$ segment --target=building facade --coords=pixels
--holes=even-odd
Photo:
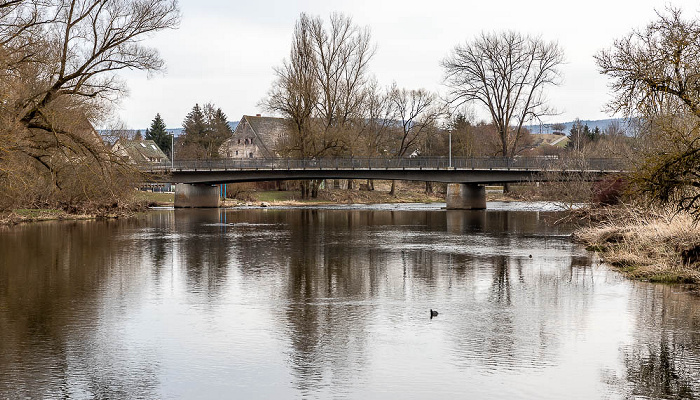
[[[219,156],[226,158],[273,158],[277,155],[276,152],[277,145],[283,137],[287,136],[287,125],[285,119],[281,118],[268,117],[264,117],[259,114],[255,116],[250,116],[244,115],[239,122],[231,138],[227,139],[219,148]]]

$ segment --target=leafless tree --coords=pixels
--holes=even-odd
[[[564,62],[563,50],[556,42],[546,42],[539,37],[532,37],[511,31],[496,33],[483,33],[474,40],[455,47],[449,56],[442,61],[445,72],[445,82],[450,88],[450,101],[454,103],[477,102],[486,108],[497,128],[500,140],[500,154],[506,157],[513,157],[520,149],[519,145],[524,133],[523,124],[527,121],[554,114],[552,110],[545,105],[544,89],[551,85],[557,85],[560,80],[559,66]]]
[[[551,127],[553,132],[564,132],[566,125],[562,123],[554,123],[556,124],[552,124]]]
[[[608,105],[611,111],[624,113],[630,116],[666,114],[669,106],[684,107],[683,112],[690,112],[700,118],[700,76],[697,71],[698,63],[700,59],[700,23],[696,20],[685,20],[680,9],[669,7],[666,14],[657,13],[658,20],[651,23],[643,30],[636,30],[621,39],[615,41],[613,47],[599,52],[595,57],[601,73],[608,75],[613,79],[611,87],[616,96]]]
[[[391,146],[392,134],[396,127],[395,122],[394,108],[391,101],[391,92],[380,88],[376,81],[372,81],[368,87],[365,97],[363,117],[360,121],[358,133],[358,144],[363,147],[359,150],[359,155],[363,155],[371,157],[385,157],[390,155],[389,150]]]
[[[361,115],[368,82],[368,63],[374,54],[369,31],[354,25],[351,18],[340,14],[332,14],[327,27],[321,17],[312,17],[302,13],[295,27],[289,59],[284,61],[282,66],[275,69],[277,78],[267,97],[261,102],[269,111],[279,114],[290,120],[296,137],[290,139],[286,150],[302,157],[321,157],[331,150],[337,151],[341,147],[340,134]]]
[[[688,211],[700,219],[700,99],[700,23],[697,19],[685,19],[681,10],[668,6],[664,13],[657,12],[657,20],[648,24],[645,29],[634,31],[621,39],[615,41],[612,48],[599,52],[595,57],[601,72],[613,78],[611,86],[615,96],[609,104],[610,110],[620,112],[643,123],[641,154],[636,177],[640,189],[662,203],[675,204],[678,209]]]
[[[305,158],[314,158],[341,154],[349,150],[347,140],[349,131],[357,128],[358,121],[362,114],[368,83],[368,64],[374,53],[369,30],[355,25],[350,17],[340,14],[332,14],[327,26],[321,18],[302,14],[296,24],[289,59],[284,61],[282,66],[275,69],[277,78],[267,96],[261,103],[268,110],[289,119],[292,134],[280,143],[279,153]],[[316,187],[307,190],[302,187],[302,196],[316,193]]]
[[[394,84],[390,91],[389,100],[393,109],[394,120],[398,127],[399,133],[394,144],[394,156],[400,158],[419,150],[418,145],[425,140],[436,130],[442,111],[436,95],[423,89],[414,90],[400,89]]]
[[[392,148],[394,157],[401,158],[419,152],[419,145],[423,142],[430,140],[437,130],[439,120],[443,112],[436,95],[423,89],[414,90],[400,89],[394,83],[389,94],[389,99],[393,112],[393,121],[398,125]],[[395,181],[392,181],[390,194],[395,194]]]
[[[111,157],[89,123],[102,119],[109,111],[112,102],[124,93],[124,86],[117,76],[118,70],[135,69],[155,72],[163,69],[163,63],[156,50],[145,46],[143,40],[152,33],[177,26],[180,17],[176,0],[16,0],[2,3],[0,7],[0,82],[3,88],[0,116],[3,122],[0,128],[0,147],[6,151],[0,154],[0,162],[7,166],[20,160],[25,171],[33,167],[33,174],[44,177],[36,182],[64,193],[69,185],[64,177],[78,171],[95,174],[95,179],[83,178],[82,192],[87,193],[85,186],[102,176],[108,179]]]

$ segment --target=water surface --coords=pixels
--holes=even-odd
[[[22,225],[0,230],[0,398],[247,398],[432,399],[436,398],[559,399],[697,398],[700,394],[700,298],[687,288],[627,281],[570,240],[571,227],[551,224],[559,217],[553,204],[489,203],[488,211],[447,211],[436,205],[337,206],[318,208],[254,208],[231,210],[159,210],[133,220],[52,222]],[[430,308],[440,311],[438,317],[430,319]]]

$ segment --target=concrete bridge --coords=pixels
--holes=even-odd
[[[175,207],[217,207],[219,203],[219,184],[241,182],[285,180],[338,179],[368,179],[448,182],[447,209],[482,209],[486,207],[484,184],[492,184],[579,179],[596,180],[607,174],[625,172],[621,159],[560,159],[553,157],[473,158],[416,157],[399,159],[371,158],[338,158],[298,160],[290,159],[229,159],[177,161],[171,164],[153,165],[143,168],[144,172],[152,173],[155,179],[176,184]]]

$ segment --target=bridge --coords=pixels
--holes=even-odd
[[[243,182],[282,180],[339,179],[366,179],[448,182],[447,207],[455,209],[473,209],[486,208],[484,184],[491,184],[578,179],[597,180],[608,174],[625,172],[623,159],[559,159],[555,157],[517,157],[511,158],[497,157],[475,158],[415,157],[402,159],[374,158],[270,159],[240,159],[182,160],[167,164],[156,164],[141,168],[143,172],[152,173],[158,180],[176,183],[175,207],[187,207],[218,206],[219,193],[217,184]]]

